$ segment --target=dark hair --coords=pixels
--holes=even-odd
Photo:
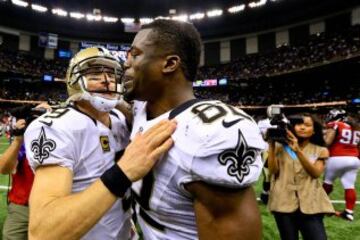
[[[166,51],[169,51],[169,54],[175,54],[179,56],[181,60],[181,67],[185,76],[187,80],[194,81],[197,73],[198,66],[200,61],[201,45],[201,40],[199,32],[196,29],[191,23],[178,21],[170,20],[159,19],[149,24],[142,26],[142,29],[152,29],[156,34],[150,35],[152,39],[151,40],[155,41],[156,45],[159,46]]]
[[[314,134],[310,137],[309,142],[313,143],[313,144],[321,146],[325,146],[325,143],[323,133],[323,127],[320,120],[314,115],[309,113],[301,113],[303,114],[298,114],[304,117],[309,117],[311,118],[313,122]]]

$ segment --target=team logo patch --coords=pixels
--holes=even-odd
[[[55,141],[52,140],[47,138],[45,132],[44,128],[42,126],[38,139],[33,140],[31,143],[31,150],[34,154],[34,159],[38,161],[41,165],[43,162],[43,161],[49,157],[51,151],[52,151],[56,148],[56,144]]]
[[[229,149],[222,152],[218,157],[220,164],[225,166],[228,165],[227,171],[229,175],[236,178],[241,183],[245,177],[250,173],[250,165],[254,163],[257,155],[258,154],[258,150],[254,148],[249,148],[240,130],[239,135],[237,146],[233,149]]]
[[[110,147],[109,140],[108,136],[100,136],[100,140],[101,146],[104,152],[108,152],[110,151]]]

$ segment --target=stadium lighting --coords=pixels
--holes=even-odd
[[[241,5],[230,7],[228,10],[229,13],[235,13],[239,12],[244,11],[245,7],[245,4],[241,4]]]
[[[105,16],[103,18],[104,22],[113,23],[118,22],[119,19],[115,17],[111,17]]]
[[[159,16],[155,18],[155,20],[162,19],[164,19],[169,20],[170,18],[171,17],[167,17]]]
[[[103,17],[99,15],[87,14],[86,17],[87,20],[90,21],[100,21],[102,18]]]
[[[141,18],[139,20],[141,25],[142,24],[147,24],[152,22],[155,20],[152,18]]]
[[[254,8],[262,6],[266,4],[267,0],[261,0],[256,2],[254,1],[255,2],[251,2],[247,5],[251,8]]]
[[[31,8],[35,11],[42,12],[47,12],[48,10],[48,8],[37,4],[31,4]]]
[[[195,14],[191,14],[189,18],[191,20],[199,20],[204,18],[205,16],[205,14],[203,13],[193,13]]]
[[[54,9],[52,9],[52,13],[56,15],[66,17],[68,14],[68,12],[62,9],[58,8]]]
[[[85,17],[85,15],[79,12],[70,12],[70,17],[73,18],[77,19],[81,19]]]
[[[21,0],[11,0],[11,2],[15,5],[23,7],[28,7],[29,3]]]
[[[175,15],[177,16],[172,16],[171,18],[172,20],[181,21],[185,21],[183,22],[188,21],[188,15]]]
[[[52,14],[64,17],[70,15],[71,18],[74,18],[79,20],[84,18],[88,21],[100,21],[102,20],[107,23],[114,23],[120,20],[125,24],[130,24],[135,22],[135,18],[124,17],[126,18],[120,18],[107,16],[101,17],[101,9],[94,9],[92,13],[85,14],[78,12],[70,12],[69,15],[67,11],[60,8],[52,8]],[[169,16],[160,16],[156,17],[155,20],[162,19],[171,19],[179,21],[199,20],[206,17],[211,18],[221,16],[225,10],[221,9],[213,9],[206,12],[197,12],[190,15],[185,14],[181,15],[176,15],[176,9],[170,9]],[[269,2],[279,2],[282,0],[253,0],[247,4],[236,5],[229,8],[226,10],[231,14],[233,14],[244,11],[247,7],[252,8],[260,7],[264,5]],[[35,4],[30,2],[31,6],[32,10],[40,12],[47,12],[48,8],[39,4]],[[29,7],[29,1],[20,0],[11,0],[12,4],[23,7]],[[151,23],[154,19],[146,17],[139,19],[140,24],[144,24]],[[0,3],[10,1],[8,0],[0,0]]]
[[[213,9],[215,10],[211,10],[207,12],[207,15],[209,18],[214,17],[221,16],[223,14],[223,10],[219,9]]]
[[[133,23],[134,22],[134,18],[121,18],[121,21],[125,24]]]

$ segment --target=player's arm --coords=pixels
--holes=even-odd
[[[260,215],[257,204],[255,195],[252,186],[237,190],[211,186],[203,182],[193,182],[186,185],[186,189],[194,196],[194,206],[199,237],[202,240],[210,240],[215,239],[219,240],[238,239],[253,239],[251,240],[261,239],[262,233],[262,227]]]
[[[72,182],[72,171],[66,168],[58,166],[44,166],[37,169],[35,173],[35,177],[30,198],[30,212],[29,235],[29,239],[78,239],[86,233],[104,214],[113,204],[116,201],[117,197],[109,192],[99,179],[85,191],[75,194],[71,194]]]
[[[18,159],[18,154],[20,150],[21,146],[23,142],[23,136],[18,136],[15,136],[13,141],[0,158],[0,173],[3,174],[10,174],[13,172],[17,165]],[[26,123],[24,119],[21,119],[16,122],[16,124],[15,128],[21,131],[25,127]]]
[[[30,211],[29,234],[30,239],[79,239],[90,230],[113,204],[117,198],[105,185],[102,180],[97,180],[88,188],[82,192],[71,195],[72,181],[72,171],[63,167],[50,165],[38,167],[35,173],[35,178],[30,199]],[[170,137],[175,129],[175,125],[173,122],[163,121],[150,129],[143,134],[138,134],[126,149],[124,154],[118,163],[118,166],[128,179],[128,181],[134,182],[143,177],[154,165],[157,159],[172,146],[172,140]]]
[[[333,125],[333,127],[328,127],[325,132],[325,136],[324,138],[326,145],[326,146],[330,146],[334,141],[336,136],[337,130],[337,125]]]
[[[262,166],[261,151],[265,144],[256,125],[249,122],[249,124],[241,126],[241,131],[237,128],[229,128],[224,130],[220,128],[222,133],[214,137],[210,135],[210,140],[200,147],[193,159],[191,163],[191,172],[192,180],[185,184],[185,188],[193,196],[195,213],[198,232],[200,240],[217,239],[221,240],[236,239],[261,239],[261,220],[254,192],[251,185],[257,181],[261,173]]]

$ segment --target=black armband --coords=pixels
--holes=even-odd
[[[14,129],[11,131],[11,135],[16,136],[23,136],[25,132],[25,128],[21,128],[23,129]]]
[[[100,178],[103,183],[111,193],[120,198],[124,196],[127,190],[128,190],[132,183],[117,164],[111,167],[111,168],[104,172]]]

